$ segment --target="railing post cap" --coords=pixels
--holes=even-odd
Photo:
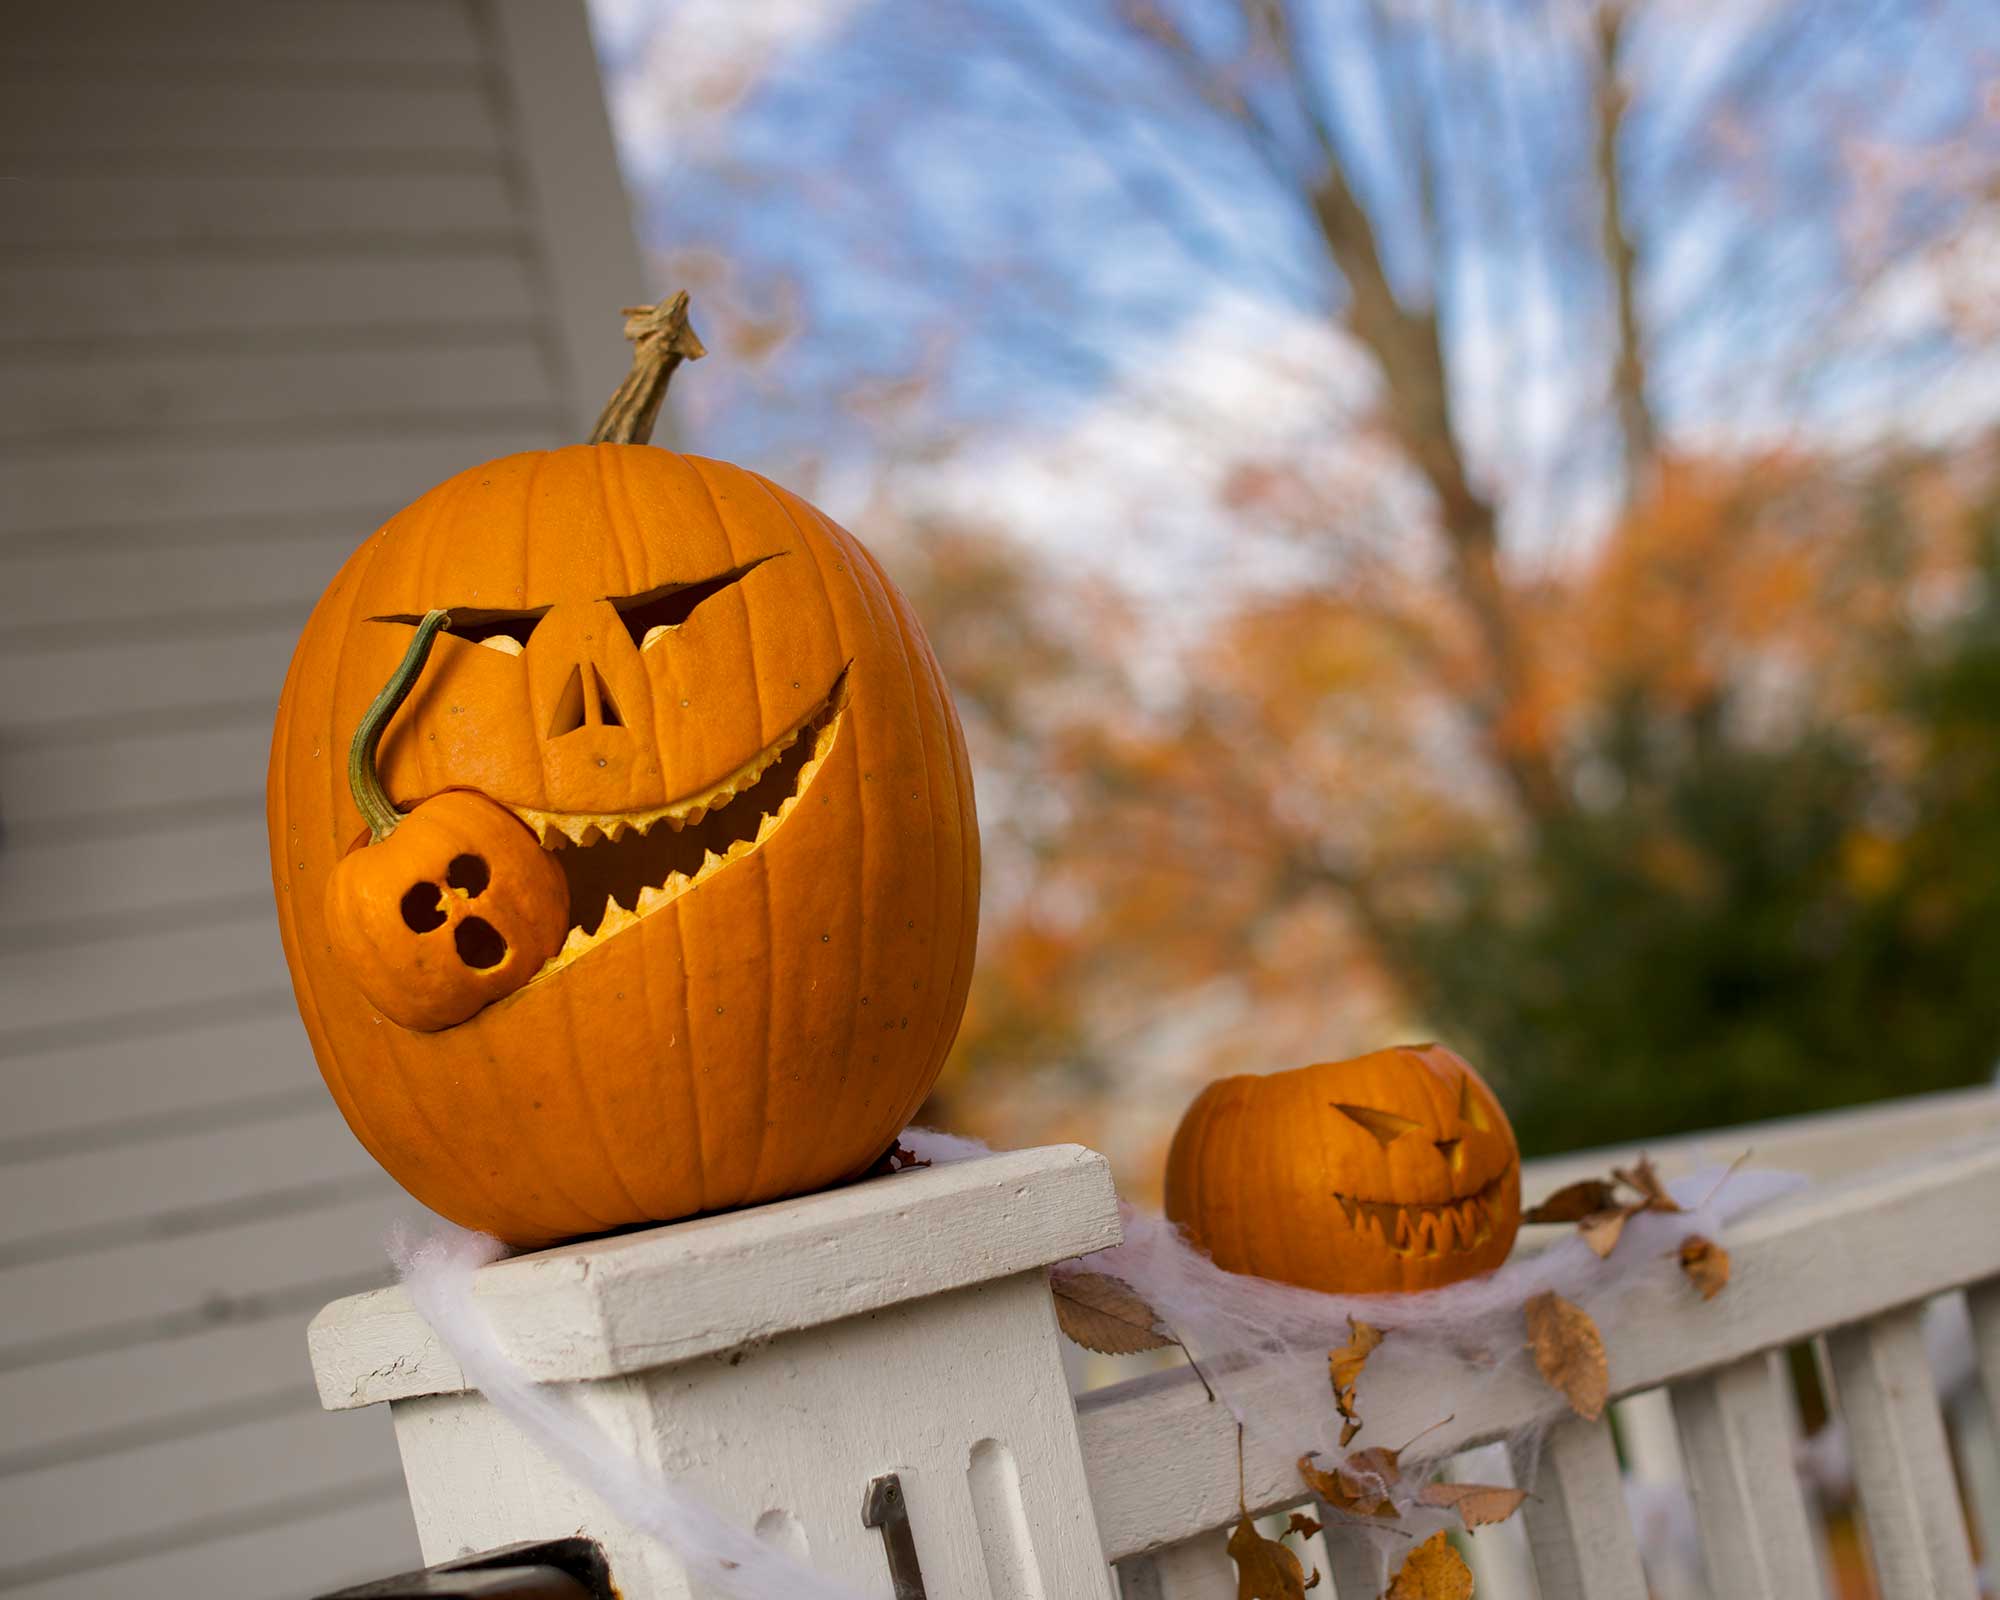
[[[827,1192],[510,1258],[480,1270],[474,1292],[505,1349],[533,1378],[553,1382],[611,1378],[667,1366],[856,1315],[1033,1270],[1113,1245],[1120,1239],[1117,1198],[1105,1158],[1079,1145],[1060,1145],[994,1154],[879,1177]],[[308,1341],[323,1405],[334,1410],[465,1389],[466,1381],[399,1286],[336,1300],[313,1320]]]

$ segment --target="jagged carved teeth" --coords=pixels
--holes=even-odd
[[[1497,1199],[1501,1180],[1497,1178],[1471,1196],[1439,1203],[1401,1203],[1366,1200],[1337,1192],[1333,1195],[1350,1227],[1399,1254],[1429,1256],[1476,1247],[1492,1237],[1492,1207]]]
[[[562,866],[570,891],[570,929],[561,950],[535,975],[538,982],[602,943],[668,906],[707,877],[758,849],[794,810],[836,742],[846,701],[844,672],[815,713],[725,779],[689,799],[646,811],[597,814],[515,810]]]

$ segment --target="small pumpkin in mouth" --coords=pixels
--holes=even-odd
[[[1510,1251],[1520,1220],[1520,1163],[1514,1135],[1495,1096],[1467,1062],[1436,1043],[1404,1046],[1266,1076],[1236,1076],[1210,1084],[1184,1115],[1170,1148],[1166,1179],[1166,1215],[1223,1268],[1329,1293],[1369,1293],[1434,1288],[1496,1268]]]
[[[393,518],[345,562],[306,623],[279,702],[267,791],[274,885],[293,989],[322,1073],[356,1136],[418,1200],[456,1221],[522,1246],[806,1192],[864,1172],[890,1145],[934,1084],[965,1004],[977,919],[979,844],[963,735],[938,665],[908,605],[861,543],[803,500],[747,470],[645,443],[672,368],[701,352],[680,297],[627,315],[635,366],[588,444],[506,457],[458,473]],[[378,843],[343,767],[357,727],[429,623],[430,653],[381,728],[374,766],[396,827]],[[414,954],[453,955],[464,928],[473,959],[413,975]]]
[[[349,789],[369,827],[367,838],[335,867],[328,882],[326,917],[330,941],[362,992],[391,1022],[416,1031],[451,1027],[530,981],[561,946],[569,926],[569,894],[564,874],[531,831],[499,804],[469,791],[451,790],[425,801],[406,817],[390,803],[374,764],[381,732],[414,686],[449,612],[435,609],[420,622],[402,663],[362,720],[350,747]]]

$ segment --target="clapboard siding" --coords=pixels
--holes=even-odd
[[[550,428],[451,426],[443,417],[427,428],[406,427],[376,438],[333,438],[315,442],[188,447],[93,444],[83,449],[23,456],[11,475],[10,492],[0,512],[0,546],[11,530],[30,535],[109,526],[138,529],[152,523],[183,523],[204,513],[220,517],[323,512],[353,508],[359,485],[374,488],[381,496],[373,522],[379,523],[395,508],[457,470],[492,457],[549,443]]]
[[[44,942],[0,950],[0,992],[9,996],[6,1017],[0,1023],[0,1054],[24,1033],[43,1034],[56,1025],[102,1021],[123,1012],[144,1012],[172,1003],[213,1002],[281,989],[287,980],[273,912],[264,904],[215,922],[191,913],[187,930],[178,934],[149,926],[131,933],[109,932],[91,941]]]
[[[249,149],[260,157],[395,153],[401,159],[434,155],[500,158],[504,147],[491,98],[476,79],[461,83],[382,86],[368,81],[327,83],[310,77],[275,83],[254,77],[221,85],[133,76],[98,82],[66,76],[13,78],[0,96],[0,153],[13,165],[48,165],[141,152],[151,161]]]
[[[0,852],[0,937],[62,921],[77,907],[97,916],[158,910],[191,901],[249,896],[265,889],[270,881],[262,817],[251,813],[212,820],[194,813],[169,819],[154,830],[120,837],[59,840]]]
[[[155,712],[214,703],[259,690],[273,708],[299,631],[295,621],[244,629],[216,626],[203,637],[130,640],[115,634],[89,637],[54,648],[10,656],[5,680],[0,682],[0,729],[57,726],[108,711]]]
[[[414,1529],[400,1474],[377,1475],[302,1498],[276,1518],[268,1501],[247,1532],[242,1525],[252,1519],[241,1515],[211,1517],[195,1530],[200,1542],[148,1549],[129,1559],[92,1564],[83,1571],[7,1591],[11,1600],[177,1600],[300,1600],[381,1575],[397,1553],[415,1551]]]
[[[37,741],[0,737],[0,850],[75,831],[97,837],[117,826],[152,826],[197,807],[224,804],[261,813],[262,776],[271,736],[269,713],[260,707],[253,711],[231,711],[198,727],[180,726],[79,741],[62,737],[71,730],[60,727],[44,730],[50,737]],[[10,675],[21,669],[12,658],[0,658],[0,673]]]
[[[45,1148],[94,1148],[120,1141],[121,1130],[178,1129],[189,1125],[228,1126],[294,1111],[303,1103],[324,1104],[287,988],[275,990],[247,1015],[214,1016],[199,1009],[177,1021],[159,1021],[133,1036],[91,1039],[0,1058],[0,1090],[9,1108],[4,1135],[0,1135],[0,1160],[17,1161]]]
[[[268,68],[289,67],[316,74],[334,68],[485,67],[471,7],[460,0],[339,0],[338,4],[278,4],[268,0],[180,0],[168,7],[151,0],[72,0],[64,5],[19,5],[0,9],[0,56],[25,68],[63,64],[84,71],[131,65],[170,72],[238,64]]]
[[[62,261],[17,256],[0,265],[0,341],[36,341],[58,348],[84,341],[135,344],[213,335],[236,345],[247,334],[311,335],[375,329],[527,328],[534,312],[528,265],[517,251],[488,249],[393,252],[332,248],[260,259],[219,248],[204,259],[191,252],[176,254],[135,273],[131,264],[94,251],[85,259]]]
[[[383,1470],[381,1425],[351,1427],[349,1414],[265,1419],[196,1436],[144,1445],[120,1454],[9,1476],[0,1506],[0,1589],[12,1573],[102,1543],[137,1537],[170,1537],[179,1524],[208,1512],[219,1497],[251,1507],[264,1500],[288,1500]],[[313,1425],[313,1449],[299,1450],[302,1420]],[[89,1517],[77,1518],[72,1507],[88,1505]]]
[[[184,1212],[208,1205],[226,1206],[276,1189],[312,1186],[369,1174],[370,1158],[350,1136],[330,1100],[323,1098],[289,1117],[263,1123],[250,1135],[230,1126],[158,1138],[138,1146],[8,1163],[0,1172],[0,1262],[49,1253],[41,1241],[73,1235],[112,1236],[120,1225],[138,1225],[151,1215]],[[296,1057],[271,1063],[272,1078],[299,1081],[304,1065]]]
[[[460,421],[497,414],[510,421],[527,412],[546,424],[554,417],[558,397],[541,348],[524,333],[455,347],[411,349],[397,342],[369,348],[186,353],[166,356],[110,347],[16,362],[11,386],[0,398],[0,433],[50,441],[138,437],[148,430],[255,429],[303,432],[341,421],[392,419],[420,424],[443,413]]]
[[[14,1267],[0,1274],[0,1290],[8,1299],[8,1319],[0,1331],[0,1370],[93,1351],[129,1347],[153,1338],[273,1313],[273,1304],[293,1308],[298,1338],[320,1303],[347,1291],[335,1285],[386,1282],[390,1276],[382,1243],[390,1226],[422,1215],[413,1202],[398,1194],[378,1193],[309,1209],[274,1201],[265,1215],[241,1217],[165,1244],[147,1240]],[[310,1446],[311,1432],[300,1432],[301,1448]]]
[[[170,623],[180,618],[197,627],[216,616],[288,608],[300,623],[339,566],[372,530],[345,524],[336,533],[303,539],[227,540],[191,545],[162,541],[150,548],[75,551],[65,555],[25,553],[11,560],[0,556],[0,667],[26,644],[43,644],[59,630]]]
[[[111,246],[196,246],[207,250],[221,244],[291,245],[308,249],[347,239],[420,242],[445,236],[513,240],[525,224],[505,175],[498,172],[394,172],[359,175],[314,170],[281,176],[220,174],[206,171],[146,175],[96,171],[56,176],[32,175],[13,178],[0,199],[7,248],[52,247],[79,253]]]
[[[8,1418],[8,1436],[0,1445],[0,1476],[36,1466],[116,1452],[127,1443],[204,1431],[221,1419],[242,1420],[253,1414],[273,1415],[317,1403],[309,1364],[289,1319],[220,1328],[203,1336],[58,1360],[0,1373],[0,1415]]]
[[[0,441],[7,492],[0,499],[0,1088],[11,1109],[0,1130],[0,1590],[32,1600],[301,1597],[415,1564],[415,1540],[384,1418],[327,1419],[310,1388],[302,1330],[321,1302],[385,1279],[384,1231],[423,1213],[376,1171],[327,1098],[294,1011],[270,898],[261,795],[272,711],[300,625],[342,560],[398,507],[457,469],[577,437],[625,365],[616,313],[642,290],[579,5],[548,0],[86,0],[0,10]]]

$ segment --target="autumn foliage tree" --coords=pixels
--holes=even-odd
[[[2000,1046],[1990,967],[2000,908],[1988,722],[1994,697],[1992,568],[1991,287],[1975,266],[2000,209],[1991,8],[1647,3],[1390,5],[1374,0],[1101,0],[1065,7],[968,1],[866,7],[736,100],[743,136],[660,191],[659,219],[749,376],[697,428],[755,415],[753,452],[866,463],[849,505],[915,593],[968,712],[992,874],[968,1025],[933,1112],[1004,1140],[1084,1136],[1144,1182],[1181,1107],[1213,1072],[1289,1066],[1437,1030],[1499,1079],[1530,1149],[1661,1133],[1983,1076]],[[1216,353],[1224,308],[1250,304],[1260,347]]]

